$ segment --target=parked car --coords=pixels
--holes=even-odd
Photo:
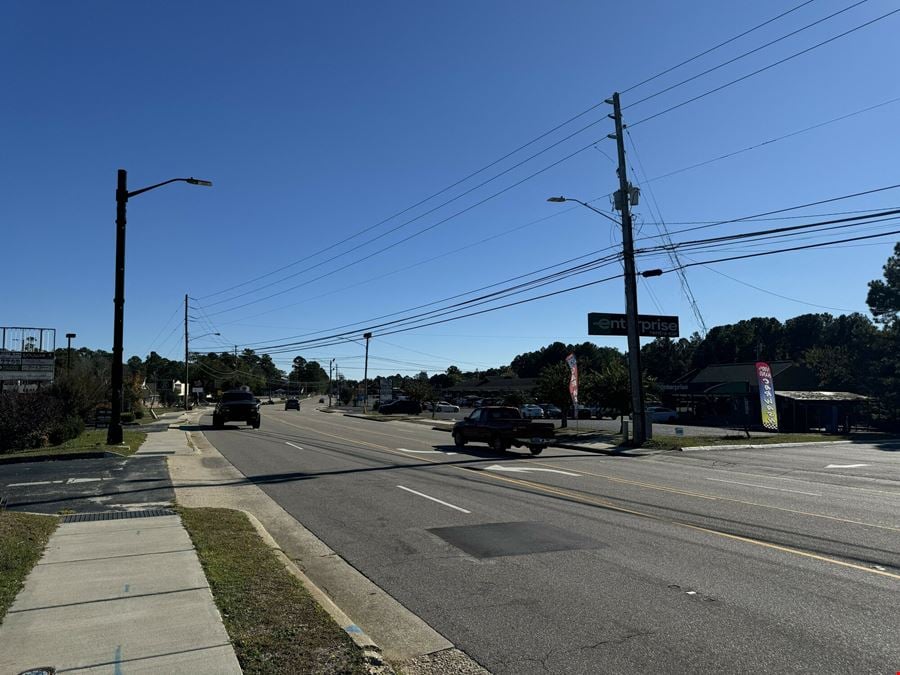
[[[488,443],[496,452],[503,452],[512,446],[516,447],[527,446],[533,455],[539,455],[545,447],[552,442],[555,432],[554,424],[523,419],[518,407],[490,406],[476,409],[453,427],[453,435],[455,446],[460,447],[471,441]]]
[[[677,417],[677,412],[671,409],[659,406],[648,406],[646,409],[646,413],[651,422],[656,423],[661,423],[674,422]]]
[[[285,400],[284,410],[294,409],[300,411],[300,400],[296,398],[289,398]]]
[[[397,400],[390,402],[386,402],[380,405],[378,411],[382,414],[418,414],[422,412],[422,407],[418,402],[410,400]]]
[[[561,419],[562,415],[562,410],[558,407],[552,404],[548,403],[540,403],[539,406],[543,411],[545,418]]]
[[[528,419],[540,419],[544,418],[544,410],[539,405],[533,404],[523,404],[520,409],[523,418]]]
[[[456,413],[460,412],[460,407],[446,401],[440,401],[435,404],[435,412],[445,412]]]
[[[220,429],[227,421],[243,421],[257,430],[260,426],[261,417],[260,412],[260,402],[250,391],[229,391],[224,393],[214,409],[213,416],[213,426]]]
[[[576,406],[570,406],[568,413],[568,416],[573,419],[589,419],[594,415],[594,411],[591,407],[579,404]]]

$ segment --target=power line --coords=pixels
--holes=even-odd
[[[649,100],[724,67],[786,39],[848,11],[869,1],[867,0],[858,0],[856,3],[815,21],[764,44],[741,54],[717,65],[658,91],[628,105],[622,109],[627,109],[645,102]]]
[[[831,198],[816,201],[790,207],[772,210],[743,217],[724,220],[683,229],[671,231],[671,234],[678,234],[713,227],[720,225],[749,221],[771,215],[788,212],[810,207],[877,193],[900,188],[900,184],[886,186],[867,190]],[[636,240],[642,240],[651,239],[654,237],[642,237]]]
[[[606,118],[600,118],[583,127],[489,178],[430,209],[364,242],[305,269],[259,287],[209,304],[213,306],[236,299],[272,286],[321,266],[362,248],[391,234],[433,213],[512,171],[601,122]],[[290,267],[315,257],[325,250],[333,249],[337,244],[306,256],[286,267]],[[440,222],[442,223],[471,209],[465,209]],[[593,145],[600,141],[595,141],[587,147],[567,157],[562,162]],[[526,179],[527,180],[543,172],[542,169]],[[433,229],[434,225],[421,232]],[[482,205],[487,199],[474,206]],[[503,194],[504,190],[496,194]],[[396,243],[402,243],[405,239]],[[551,165],[555,166],[558,162]]]
[[[641,124],[673,111],[682,107],[768,70],[800,56],[887,18],[899,12],[900,8],[898,8],[857,26],[853,28],[779,60],[733,80],[702,93],[642,119],[629,125],[631,127]]]
[[[855,116],[900,101],[900,97],[896,97],[889,100],[861,109],[776,137],[706,160],[648,179],[645,183],[653,182],[719,161],[781,141]]]
[[[328,276],[332,275],[356,265],[425,233],[487,202],[522,184],[542,173],[568,160],[591,147],[597,140],[587,145],[491,195],[427,227],[417,231],[408,236],[363,257],[355,260],[341,267],[321,275],[317,279],[308,281],[252,301],[211,313],[212,316],[236,310],[286,293]]]
[[[811,4],[815,0],[807,0],[798,5],[741,33],[699,53],[689,58],[623,90],[621,93],[623,94],[650,82],[704,56],[753,32],[807,5]]]
[[[704,338],[707,332],[707,327],[686,275],[685,271],[678,269],[677,274],[682,291],[689,304]],[[658,220],[657,227],[665,243],[672,244],[672,240],[653,191],[649,184],[646,184],[649,195],[655,207]],[[626,135],[631,145],[641,171],[641,175],[646,178],[646,173],[630,131],[626,128]],[[671,262],[676,266],[680,266],[681,262],[678,257],[677,248],[670,251]]]

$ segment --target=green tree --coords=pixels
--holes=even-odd
[[[885,324],[891,324],[897,321],[900,310],[900,241],[894,246],[894,251],[883,267],[883,280],[879,279],[869,282],[868,286],[869,290],[866,301],[876,321]]]
[[[563,360],[553,364],[547,365],[539,372],[537,390],[541,400],[548,402],[562,409],[562,426],[567,427],[567,411],[572,402],[569,391],[570,375],[570,369]]]

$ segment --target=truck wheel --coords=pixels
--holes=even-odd
[[[216,428],[221,428],[225,425],[221,417],[217,415],[213,415],[213,427]]]
[[[456,447],[463,447],[466,445],[466,441],[461,433],[455,432],[453,436],[454,443]]]
[[[490,445],[494,451],[498,452],[504,452],[507,450],[507,446],[501,437],[495,436],[492,440]]]
[[[544,450],[543,446],[531,445],[529,449],[532,455],[539,455]]]
[[[259,429],[261,424],[261,422],[259,419],[252,424],[252,428],[257,429]]]

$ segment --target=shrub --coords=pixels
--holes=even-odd
[[[125,424],[134,422],[135,416],[134,412],[123,412],[121,415],[121,423]]]
[[[69,440],[77,437],[84,431],[85,427],[84,421],[80,417],[74,416],[67,416],[51,428],[49,435],[49,442],[53,445],[57,445]]]

